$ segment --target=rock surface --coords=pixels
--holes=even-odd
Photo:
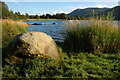
[[[23,33],[16,36],[14,40],[12,41],[10,45],[10,49],[12,53],[12,54],[17,55],[36,55],[38,56],[42,54],[43,55],[44,55],[57,59],[55,58],[59,58],[59,52],[55,42],[54,41],[51,37],[44,33],[40,32],[26,32],[28,33]]]

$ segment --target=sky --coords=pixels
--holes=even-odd
[[[74,10],[79,8],[80,9],[88,8],[90,7],[105,8],[103,7],[111,8],[117,6],[118,6],[118,2],[117,0],[115,1],[116,0],[112,1],[112,0],[108,2],[102,1],[99,0],[99,2],[91,1],[86,2],[85,0],[84,1],[84,2],[82,1],[78,2],[80,1],[76,2],[77,1],[73,2],[52,2],[54,1],[48,2],[41,2],[43,1],[36,2],[38,1],[32,2],[28,1],[24,2],[25,0],[22,2],[23,1],[21,0],[21,2],[17,1],[12,0],[14,1],[10,2],[12,1],[7,2],[9,1],[4,2],[8,5],[9,9],[14,11],[15,12],[21,12],[23,14],[27,13],[32,15],[36,15],[37,13],[37,15],[48,14],[46,13],[52,14],[61,13],[65,13],[67,14],[73,11]]]
[[[110,2],[118,2],[120,0],[4,0],[2,1],[9,2],[107,2],[105,1]]]

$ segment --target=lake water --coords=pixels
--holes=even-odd
[[[42,25],[29,25],[28,27],[28,31],[34,31],[39,32],[43,32],[49,35],[56,41],[63,41],[64,38],[63,37],[64,33],[65,35],[64,31],[65,33],[64,29],[65,31],[65,26],[63,24],[67,21],[61,20],[41,20],[37,21],[24,21],[27,23],[59,23],[57,24]]]
[[[66,30],[65,25],[62,24],[69,22],[66,20],[38,20],[36,21],[24,21],[27,23],[57,23],[59,24],[55,24],[43,25],[29,25],[28,27],[28,31],[42,32],[43,32],[49,35],[56,41],[63,41],[64,39],[64,37],[63,37],[65,33],[65,28]],[[120,22],[115,21],[115,24],[119,26],[120,24]],[[79,21],[82,22],[83,24],[84,20],[83,22],[81,21]],[[89,22],[91,21],[86,21]]]

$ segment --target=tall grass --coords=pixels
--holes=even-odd
[[[2,20],[0,20],[0,47],[2,47]]]
[[[64,42],[67,50],[72,51],[80,52],[84,52],[101,53],[120,53],[120,28],[113,24],[113,21],[104,21],[100,19],[91,19],[91,21],[85,21],[79,22],[79,21],[75,23],[76,22],[70,22],[67,26],[66,34]]]
[[[6,47],[9,43],[12,39],[13,40],[14,37],[19,34],[27,31],[27,24],[23,22],[10,20],[2,20],[2,47]]]

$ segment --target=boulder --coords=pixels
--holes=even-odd
[[[19,56],[18,55],[20,56],[25,55],[25,56],[28,55],[26,56],[31,55],[37,55],[35,56],[45,55],[55,59],[59,58],[59,52],[56,44],[52,38],[48,35],[42,32],[27,32],[25,33],[24,33],[17,35],[14,39],[10,44],[9,47],[10,47],[9,50],[10,48],[9,52],[12,53],[9,55],[15,55]]]

